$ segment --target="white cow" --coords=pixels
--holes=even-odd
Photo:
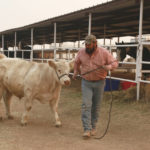
[[[70,85],[70,79],[68,76],[70,70],[70,66],[71,66],[73,62],[60,61],[58,62],[50,61],[47,63],[39,63],[26,61],[21,59],[13,58],[8,58],[4,55],[0,53],[0,98],[1,100],[3,96],[6,108],[6,114],[8,118],[12,118],[11,114],[10,113],[10,100],[12,96],[13,95],[14,95],[25,101],[25,110],[22,116],[21,123],[22,125],[26,125],[27,123],[28,114],[32,107],[33,100],[38,100],[43,103],[45,102],[43,101],[48,101],[51,107],[54,112],[56,122],[56,126],[61,126],[61,122],[58,115],[57,110],[61,88],[62,85]]]

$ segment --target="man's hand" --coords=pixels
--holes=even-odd
[[[107,71],[111,70],[112,69],[111,65],[104,65],[103,68],[104,69]]]
[[[76,80],[77,74],[74,73],[72,77],[75,81]]]

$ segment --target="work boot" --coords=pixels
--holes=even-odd
[[[85,131],[83,134],[83,138],[90,138],[91,134],[91,131],[89,130]]]
[[[95,136],[97,132],[95,128],[91,130],[91,136]]]

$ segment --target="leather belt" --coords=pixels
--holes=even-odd
[[[87,80],[83,78],[85,80],[89,82],[97,82],[103,80],[105,79],[95,80]]]

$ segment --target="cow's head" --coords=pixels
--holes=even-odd
[[[70,85],[71,82],[69,76],[70,69],[72,65],[73,62],[68,62],[64,60],[61,60],[57,62],[55,61],[50,60],[49,63],[48,61],[50,67],[52,67],[55,71],[57,78],[61,85]]]

